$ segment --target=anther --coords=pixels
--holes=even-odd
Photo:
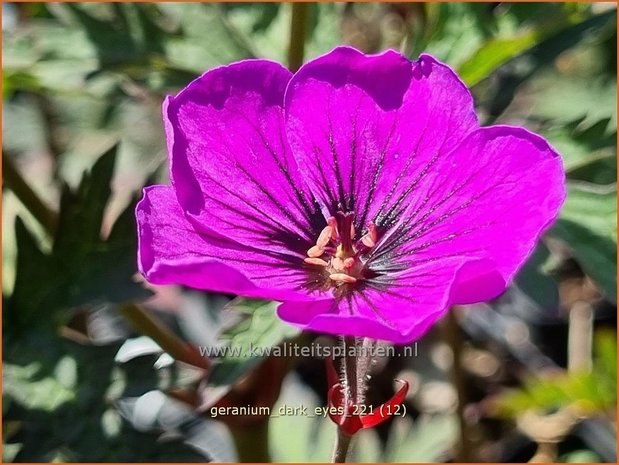
[[[346,258],[343,262],[343,266],[345,269],[349,269],[353,267],[355,263],[355,259],[352,257],[348,257],[350,258]]]
[[[368,233],[363,236],[361,240],[362,243],[369,248],[373,248],[378,240],[378,235],[375,223],[370,222],[368,225]]]
[[[331,265],[333,269],[337,272],[342,271],[344,271],[345,267],[343,259],[337,256],[336,256],[331,259]]]
[[[328,244],[332,237],[333,232],[333,228],[330,226],[326,226],[321,232],[317,240],[316,245],[317,246],[321,248],[323,248]]]
[[[328,227],[332,227],[331,234],[331,239],[335,241],[338,237],[337,221],[335,217],[331,216],[327,220]]]
[[[347,274],[343,273],[334,273],[329,276],[329,278],[334,281],[351,284],[357,283],[357,279]]]
[[[304,261],[306,264],[319,266],[324,267],[328,266],[328,262],[319,258],[309,257],[310,258],[305,258]]]
[[[324,248],[317,245],[315,245],[310,248],[307,252],[308,257],[312,258],[316,258],[322,256],[324,252]]]

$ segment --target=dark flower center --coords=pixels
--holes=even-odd
[[[330,217],[327,221],[327,225],[320,233],[315,244],[307,252],[308,257],[304,259],[304,263],[310,267],[313,273],[317,273],[322,278],[315,282],[324,290],[331,288],[341,290],[345,286],[353,286],[359,281],[367,278],[370,274],[364,263],[363,256],[376,245],[378,238],[378,232],[374,223],[369,223],[366,234],[355,241],[356,234],[354,223],[354,214],[350,212],[344,212],[338,211],[335,217]]]

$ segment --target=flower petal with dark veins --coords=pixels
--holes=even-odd
[[[264,60],[247,60],[209,71],[191,83],[175,97],[169,97],[164,106],[164,115],[169,151],[171,155],[171,177],[179,202],[197,229],[216,233],[238,242],[267,250],[285,253],[289,251],[304,252],[315,239],[315,231],[323,226],[324,218],[314,203],[290,151],[284,132],[283,107],[285,89],[292,74],[279,64]]]
[[[432,170],[437,159],[448,153],[472,130],[478,127],[471,94],[451,69],[425,54],[413,62],[393,50],[369,57],[349,47],[340,47],[328,54],[307,63],[293,76],[286,92],[286,129],[294,154],[311,189],[332,216],[339,210],[355,212],[356,227],[363,228],[371,220],[383,227],[391,225],[413,196],[423,173]]]
[[[153,186],[144,189],[144,196],[136,208],[138,231],[138,266],[141,273],[153,284],[181,284],[191,287],[219,292],[239,294],[250,297],[282,300],[307,298],[293,290],[297,288],[297,281],[305,279],[305,274],[295,265],[298,258],[291,254],[266,254],[262,251],[217,236],[197,232],[180,207],[173,188],[169,186]]]
[[[552,149],[544,139],[523,129],[505,126],[493,126],[472,131],[460,145],[440,159],[433,170],[427,173],[391,235],[376,246],[367,257],[369,267],[378,273],[385,274],[424,267],[452,258],[459,259],[462,263],[478,261],[461,269],[457,282],[441,284],[452,287],[450,304],[461,304],[477,302],[494,298],[505,288],[495,289],[495,284],[509,282],[532,251],[541,235],[556,218],[565,197],[564,173],[560,156]]]

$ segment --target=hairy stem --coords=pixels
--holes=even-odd
[[[268,438],[269,434],[269,418],[265,419],[250,425],[236,426],[230,426],[229,428],[235,444],[238,455],[238,459],[240,463],[271,463]]]
[[[463,348],[463,343],[462,336],[455,313],[455,308],[452,308],[448,313],[445,319],[444,326],[444,337],[452,352],[453,356],[453,361],[451,369],[451,374],[452,382],[457,394],[457,408],[456,412],[459,424],[459,440],[457,452],[454,461],[462,463],[472,461],[472,449],[468,433],[468,426],[464,414],[464,410],[467,400],[467,395],[464,374],[461,357]]]
[[[350,347],[355,347],[356,341],[354,337],[348,336],[343,337],[343,346],[345,354],[343,358],[343,373],[346,384],[346,399],[349,403],[356,404],[359,402],[359,394],[357,356],[349,354]]]
[[[359,369],[363,369],[358,363],[357,352],[350,349],[364,345],[363,341],[351,336],[345,336],[341,338],[341,344],[344,354],[342,358],[341,375],[344,387],[344,406],[349,405],[357,405],[362,401],[364,385],[360,376]],[[341,427],[338,426],[332,460],[333,463],[345,463],[352,437],[345,433]]]
[[[53,235],[57,227],[58,221],[58,217],[57,213],[41,200],[37,194],[27,183],[15,165],[11,156],[10,156],[3,150],[2,157],[2,164],[3,168],[2,172],[4,183],[15,195],[26,208],[43,227],[48,234]]]
[[[353,437],[349,436],[342,432],[340,428],[337,428],[337,434],[332,459],[332,463],[345,463],[352,438]]]
[[[309,4],[305,2],[295,2],[290,4],[292,9],[290,28],[290,38],[288,58],[289,69],[294,72],[301,66],[303,62],[308,18]]]

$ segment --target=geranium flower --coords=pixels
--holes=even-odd
[[[306,64],[294,75],[279,64],[264,60],[246,60],[211,70],[165,101],[163,111],[170,160],[171,186],[149,186],[137,208],[139,236],[139,270],[154,284],[176,283],[202,289],[282,301],[277,313],[285,321],[318,332],[369,337],[405,343],[418,338],[453,305],[489,300],[502,293],[558,213],[565,196],[564,174],[560,157],[543,138],[522,128],[505,126],[479,127],[470,92],[450,68],[427,54],[412,62],[393,50],[371,56],[343,46]]]

